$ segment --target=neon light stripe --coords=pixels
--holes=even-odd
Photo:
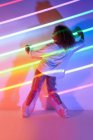
[[[91,47],[90,45],[88,49],[88,47],[82,48],[76,52],[76,53],[84,51],[89,51],[87,50],[93,49],[93,45],[91,45]]]
[[[16,53],[17,53],[21,52],[25,50],[25,48],[20,48],[22,49],[19,49],[11,51],[1,54],[0,53],[0,57],[6,56],[9,55]],[[35,44],[31,46],[31,48],[38,47],[43,45],[48,44],[53,42],[52,38],[51,40],[49,40]]]
[[[64,21],[66,21],[79,17],[89,14],[93,13],[93,10],[88,10],[90,11],[83,12],[76,15],[71,16],[66,18],[55,21],[42,25],[38,26],[28,29],[24,30],[14,33],[10,34],[0,37],[0,39],[4,39],[12,37],[18,35],[32,31],[46,27],[60,23]]]
[[[81,31],[84,33],[85,33],[93,30],[93,27],[88,28]],[[76,32],[74,33],[73,34],[73,35],[77,35],[77,32]]]
[[[0,75],[5,74],[7,72],[9,72],[21,69],[22,68],[30,67],[36,65],[40,63],[40,60],[30,63],[18,66],[14,67],[15,68],[11,68],[1,71],[0,70]]]
[[[17,3],[22,1],[24,0],[12,0],[12,1],[1,4],[0,3],[0,7],[2,7],[14,4],[15,3]]]
[[[0,89],[0,91],[6,91],[11,89],[16,88],[27,85],[32,83],[32,81],[28,81],[28,82],[21,83],[7,87],[3,88]]]
[[[59,92],[57,93],[62,94],[67,93],[75,91],[80,90],[91,87],[93,86],[93,83],[91,83],[86,85],[85,85],[74,88],[73,88]]]
[[[76,2],[81,1],[79,0],[71,0],[73,1],[66,2],[52,7],[42,10],[35,12],[31,13],[18,17],[14,18],[4,21],[1,22],[0,25],[12,22],[22,19],[33,16],[34,15],[46,12],[54,9],[68,5],[69,5]]]
[[[93,63],[88,65],[87,65],[76,68],[69,70],[66,71],[65,74],[69,74],[75,72],[86,69],[91,68],[93,67]],[[46,74],[51,74],[64,72],[64,70],[60,69],[56,70],[55,70],[44,72]]]
[[[7,56],[8,55],[12,55],[12,54],[21,52],[25,50],[25,48],[20,48],[22,49],[19,49],[11,51],[1,54],[0,53],[0,57]],[[35,44],[30,47],[32,48],[37,47],[51,43],[53,43],[53,42],[52,38],[51,40],[49,40]],[[93,29],[93,27],[90,28],[82,30],[84,33],[87,32],[92,31]],[[76,33],[73,33],[74,36]]]
[[[88,32],[93,30],[93,27],[89,28],[85,29],[84,28],[83,33]]]
[[[39,64],[41,60],[39,60],[31,63],[30,63],[18,66],[4,70],[0,71],[0,73],[1,75],[7,73],[5,72],[9,72],[21,69],[21,68],[25,68],[31,66],[29,67]],[[89,46],[85,48],[83,48],[79,50],[76,52],[74,53],[82,52],[80,51],[85,51],[91,49],[93,49],[93,45],[92,45],[90,46]],[[48,54],[51,55],[51,54],[52,53]],[[54,53],[55,53],[55,52],[54,51]],[[57,53],[57,52],[56,51],[56,53]]]
[[[1,88],[0,91],[6,91],[6,90],[9,90],[14,88],[18,88],[18,87],[25,86],[25,85],[31,84],[32,80],[31,81],[28,81],[23,83],[20,83],[15,85],[12,85],[12,86],[8,86],[9,87]],[[69,74],[73,72],[80,71],[80,70],[84,70],[85,69],[93,67],[93,64],[90,64],[85,66],[79,67],[71,70],[66,71],[66,74],[70,73]],[[54,73],[57,73],[57,72],[62,72],[62,70],[58,70],[58,71],[56,70],[56,71],[54,71]],[[47,73],[49,73],[49,71]],[[75,69],[76,69],[76,70]],[[50,72],[51,72],[51,71]],[[53,73],[53,72],[52,72]],[[37,75],[38,76],[38,75]]]
[[[91,68],[93,67],[93,63],[91,64],[80,67],[69,70],[66,71],[66,74],[72,73],[78,71],[86,69]]]
[[[48,57],[52,55],[60,54],[61,53],[65,51],[61,50],[57,50],[59,51],[54,51],[54,52],[43,55],[43,57]],[[93,49],[93,44],[91,47],[90,45],[88,49],[88,47],[86,48],[82,48],[79,50],[74,53],[76,53],[84,51],[91,49]],[[72,48],[72,50],[73,50],[73,49]]]

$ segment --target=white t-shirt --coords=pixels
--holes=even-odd
[[[43,49],[37,50],[35,48],[32,50],[30,50],[30,53],[31,57],[41,58],[41,60],[37,68],[40,72],[46,75],[53,76],[61,77],[62,78],[64,76],[66,67],[70,59],[74,52],[75,52],[81,48],[83,47],[84,43],[80,42],[78,43],[77,43],[70,49],[65,50],[65,49],[56,44],[51,44],[44,47]]]

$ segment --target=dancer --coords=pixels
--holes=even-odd
[[[59,25],[57,26],[56,26],[52,35],[52,37],[54,41],[52,44],[49,44],[44,47],[43,48],[38,50],[38,49],[33,48],[32,50],[30,47],[30,45],[26,45],[25,51],[33,57],[36,57],[41,58],[41,61],[37,68],[35,72],[35,75],[32,83],[32,87],[25,101],[22,106],[22,111],[23,117],[29,117],[30,115],[33,111],[38,97],[42,86],[45,80],[46,80],[46,84],[48,92],[48,95],[50,103],[56,111],[61,117],[68,117],[68,110],[67,108],[62,101],[57,93],[56,84],[56,77],[59,75],[62,79],[65,73],[65,69],[69,60],[74,52],[75,52],[83,46],[82,40],[84,40],[84,38],[82,38],[82,33],[78,32],[80,33],[77,32],[77,39],[78,37],[80,38],[78,42],[78,44],[75,40],[75,38],[71,30],[67,27],[63,25]],[[60,70],[62,71],[59,73],[56,72]]]

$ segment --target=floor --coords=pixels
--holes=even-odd
[[[57,115],[55,111],[47,111],[43,110],[39,111],[35,111],[30,118],[22,118],[20,110],[1,110],[0,113],[0,140],[40,140],[93,140],[93,111],[70,111],[70,113],[71,117],[67,119],[62,118]]]

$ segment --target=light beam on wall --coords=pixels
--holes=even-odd
[[[0,26],[1,25],[12,22],[22,19],[33,16],[34,15],[35,15],[49,11],[55,9],[68,5],[69,5],[76,2],[81,1],[79,0],[73,0],[68,2],[67,2],[54,6],[53,6],[49,8],[45,9],[35,12],[31,13],[18,17],[10,19],[9,19],[5,21],[0,22]]]
[[[18,35],[32,31],[46,27],[60,23],[66,21],[80,17],[86,15],[93,13],[93,10],[89,10],[78,14],[72,15],[74,16],[66,17],[66,18],[55,21],[45,24],[38,26],[28,29],[20,31],[10,34],[0,37],[0,40],[5,39],[16,36],[17,35]]]
[[[26,64],[18,66],[11,68],[10,68],[0,71],[0,75],[5,74],[5,73],[17,70],[24,68],[29,67],[36,65],[38,65],[39,64],[41,60],[37,60],[37,61]],[[93,45],[89,46],[88,46],[84,48],[82,48],[76,52],[75,53],[81,52],[82,51],[86,51],[90,49],[93,49]],[[51,53],[49,53],[48,56],[51,55]],[[54,51],[54,53],[55,53],[55,52]],[[57,52],[56,51],[56,53],[57,53]],[[53,52],[52,54],[53,55]]]
[[[57,93],[59,94],[63,94],[68,93],[79,90],[82,90],[86,88],[93,87],[93,83],[89,83],[91,84],[85,84],[87,85],[80,86],[66,90],[59,92]]]
[[[0,91],[4,91],[9,90],[15,88],[19,88],[19,87],[27,85],[32,83],[32,79],[31,81],[28,81],[26,82],[13,85],[3,88],[0,89]],[[86,69],[91,68],[93,67],[93,64],[88,64],[90,65],[87,65],[76,68],[69,70],[66,71],[66,74],[68,74],[82,70]],[[54,73],[62,72],[62,70],[60,70],[56,71],[58,70],[54,71]],[[48,72],[49,74],[49,71]]]
[[[21,2],[22,1],[24,0],[12,0],[9,2],[5,2],[7,3],[0,4],[0,8],[3,7],[17,3]]]
[[[9,55],[9,56],[15,54],[15,53],[19,53],[25,50],[25,48],[20,48],[22,49],[18,49],[4,53],[0,54],[0,58],[3,57],[5,57]],[[53,42],[52,38],[51,40],[49,40],[42,42],[32,45],[31,44],[31,48],[37,47],[51,43],[53,43]],[[84,34],[85,33],[93,30],[93,27],[90,28],[82,30]],[[72,34],[75,35],[75,33]]]
[[[40,60],[30,63],[18,66],[11,68],[0,71],[0,75],[5,74],[5,73],[17,70],[28,67],[31,66],[29,67],[36,65],[38,65],[40,62]]]

